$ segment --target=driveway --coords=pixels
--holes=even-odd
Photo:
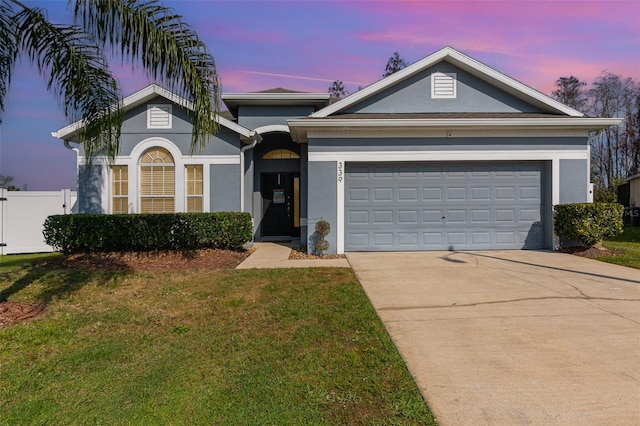
[[[575,424],[640,425],[640,271],[565,254],[540,251],[481,251],[470,252],[350,253],[347,257],[432,410],[441,425],[468,425]]]

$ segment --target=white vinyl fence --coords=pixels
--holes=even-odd
[[[55,251],[52,247],[44,243],[43,225],[46,218],[51,215],[74,213],[77,196],[77,192],[66,189],[58,191],[8,191],[0,188],[0,255],[9,254],[47,252]]]

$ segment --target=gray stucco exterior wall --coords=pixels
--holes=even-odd
[[[588,191],[587,182],[589,182],[588,169],[588,164],[587,160],[580,160],[569,159],[565,160],[560,160],[559,175],[559,185],[560,189],[559,196],[559,201],[561,204],[570,203],[582,203],[588,201]]]
[[[252,206],[253,195],[254,189],[254,181],[253,177],[255,172],[254,159],[254,150],[248,150],[241,154],[245,156],[244,161],[245,170],[244,171],[244,211],[249,213],[253,215]]]
[[[102,166],[98,164],[93,164],[91,167],[83,165],[79,166],[78,173],[78,213],[103,213],[102,202]]]
[[[333,161],[323,162],[317,162],[313,161],[308,163],[308,171],[309,175],[315,178],[308,181],[308,211],[313,213],[308,218],[308,226],[307,237],[309,244],[309,249],[313,250],[313,244],[316,239],[314,234],[316,221],[325,220],[331,225],[331,233],[325,238],[329,243],[329,250],[325,253],[332,254],[337,253],[337,166],[337,162]]]
[[[210,212],[231,211],[240,211],[240,183],[239,178],[240,172],[238,164],[216,164],[210,166]]]
[[[183,156],[191,155],[192,127],[187,111],[182,108],[161,97],[157,97],[153,100],[127,112],[122,128],[119,155],[124,156],[129,156],[135,147],[143,140],[156,137],[171,141],[180,151]],[[222,126],[215,136],[209,137],[203,149],[194,151],[194,155],[237,155],[242,145],[238,134]],[[172,105],[172,127],[168,129],[147,129],[147,108],[148,104],[159,104]],[[80,145],[81,154],[84,155],[84,151]]]
[[[254,129],[264,126],[273,125],[287,125],[287,119],[298,117],[303,117],[315,112],[312,106],[270,106],[238,106],[238,124],[247,128]]]
[[[520,112],[541,112],[537,108],[513,96],[446,62],[441,62],[361,102],[345,111],[351,113],[383,113],[387,112],[402,113],[424,113],[449,112],[453,113]],[[457,80],[457,96],[453,99],[431,99],[431,77],[432,72],[455,73]]]

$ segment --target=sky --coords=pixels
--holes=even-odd
[[[389,58],[396,51],[411,64],[446,46],[450,46],[548,95],[554,90],[554,83],[559,77],[573,75],[590,84],[605,71],[640,81],[640,0],[604,1],[569,0],[429,1],[306,1],[183,0],[162,2],[184,17],[205,43],[215,59],[224,93],[250,92],[278,87],[311,92],[325,92],[334,80],[342,80],[347,90],[353,92],[380,79]],[[76,156],[51,134],[69,124],[55,98],[46,89],[44,78],[27,62],[21,61],[15,68],[0,128],[0,175],[15,177],[13,184],[23,190],[43,190],[76,189]],[[144,73],[118,60],[111,64],[126,96],[150,84]],[[22,0],[28,6],[46,9],[50,21],[71,23],[66,0],[32,1]]]

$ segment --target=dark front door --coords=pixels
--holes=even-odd
[[[262,236],[266,237],[299,236],[299,175],[296,173],[262,173],[261,178],[261,190],[263,210],[262,225]]]

